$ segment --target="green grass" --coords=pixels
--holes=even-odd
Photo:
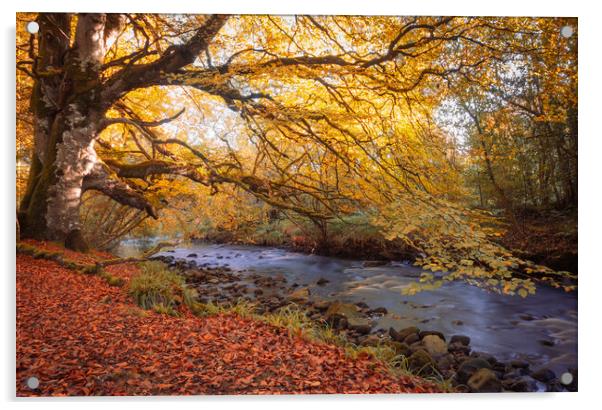
[[[187,286],[182,276],[169,270],[166,265],[160,262],[152,261],[154,262],[145,262],[140,264],[141,273],[137,276],[133,277],[129,284],[128,292],[134,299],[139,306],[148,310],[152,309],[160,313],[166,313],[172,315],[178,314],[176,308],[182,304],[192,306],[197,295],[195,290]]]

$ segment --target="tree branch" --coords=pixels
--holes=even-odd
[[[203,26],[199,28],[191,39],[183,44],[169,47],[158,60],[146,64],[142,64],[126,67],[116,73],[105,82],[102,97],[103,102],[106,107],[110,107],[114,102],[128,92],[138,88],[147,87],[158,84],[165,79],[166,75],[174,73],[183,67],[193,63],[197,56],[208,47],[211,41],[230,17],[226,15],[210,15]]]
[[[88,190],[96,190],[108,196],[117,202],[137,209],[145,211],[154,219],[158,219],[158,215],[150,203],[142,193],[132,188],[126,183],[118,178],[106,164],[98,162],[91,171],[84,179],[82,189],[84,192]]]

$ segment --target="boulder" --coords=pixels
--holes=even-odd
[[[460,365],[455,375],[455,379],[456,383],[461,384],[466,384],[472,375],[476,373],[479,369],[484,368],[491,370],[491,366],[489,362],[484,359],[480,358],[468,358]]]
[[[322,311],[326,311],[330,305],[330,302],[324,299],[316,299],[313,301],[313,305],[315,309]]]
[[[448,351],[447,345],[443,339],[436,335],[427,335],[422,339],[422,343],[429,354],[433,357],[439,357],[445,355]]]
[[[372,334],[365,336],[361,341],[361,345],[375,347],[381,345],[383,342],[383,338],[377,334]]]
[[[485,368],[480,368],[470,377],[467,383],[472,392],[484,393],[499,392],[502,390],[502,385],[501,381],[497,378],[496,374],[492,370]]]
[[[307,302],[310,294],[310,292],[308,288],[299,288],[290,294],[289,297],[292,301],[302,303]]]
[[[454,356],[450,354],[446,354],[437,360],[437,364],[438,368],[444,371],[446,370],[450,370],[454,367],[455,361]]]
[[[326,321],[336,328],[341,329],[347,328],[351,319],[353,322],[354,330],[363,335],[368,324],[370,328],[366,333],[369,333],[371,327],[371,323],[364,318],[358,310],[357,306],[337,301],[338,302],[331,303],[325,313]]]
[[[199,256],[195,253],[191,253],[187,255],[187,257],[194,258],[198,257]]]
[[[452,342],[454,343],[449,343],[448,348],[449,352],[460,353],[466,355],[470,353],[471,349],[470,347],[462,344],[458,342]]]
[[[411,371],[415,374],[422,376],[433,376],[436,372],[436,365],[434,361],[430,355],[424,350],[420,349],[413,353],[408,359],[408,366]]]
[[[463,335],[453,335],[450,340],[450,343],[458,343],[462,345],[467,346],[470,344],[470,337]]]
[[[413,334],[409,334],[403,341],[405,343],[409,345],[411,345],[415,343],[420,341],[420,338],[418,334],[416,333],[411,333]]]
[[[531,376],[534,379],[539,381],[543,383],[548,383],[556,379],[556,375],[555,374],[551,369],[547,368],[540,368],[532,373]]]
[[[521,369],[528,369],[530,365],[529,364],[529,363],[523,360],[515,359],[516,360],[511,360],[509,364],[510,364],[511,367]]]
[[[347,328],[361,334],[369,334],[373,326],[370,320],[365,318],[359,317],[347,317]]]
[[[323,278],[319,278],[316,283],[317,285],[321,286],[325,285],[330,282],[328,279]]]
[[[357,306],[337,301],[332,303],[331,303],[326,312],[326,317],[338,316],[342,316],[347,318],[352,317],[359,317],[360,315]]]
[[[536,385],[535,381],[529,378],[525,377],[520,378],[505,380],[502,383],[504,389],[515,392],[531,392],[536,390]]]
[[[434,331],[420,331],[419,334],[420,339],[423,339],[427,336],[431,335],[435,335],[442,339],[444,341],[446,340],[445,337],[442,332]]]
[[[367,313],[371,315],[385,315],[389,312],[388,311],[386,308],[382,307],[377,307],[377,308],[369,310]]]
[[[412,326],[398,331],[392,327],[389,329],[389,333],[392,339],[399,342],[404,342],[404,341],[409,335],[414,334],[418,334],[420,331],[420,329],[416,327]],[[412,343],[407,343],[410,344]]]

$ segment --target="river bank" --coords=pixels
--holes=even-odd
[[[479,289],[465,288],[459,285],[437,296],[423,294],[413,298],[401,298],[399,290],[409,278],[416,281],[417,273],[407,266],[393,266],[378,262],[368,262],[366,267],[353,262],[296,254],[272,248],[258,248],[208,245],[162,253],[159,258],[179,270],[198,291],[202,302],[230,304],[242,299],[257,304],[257,310],[270,312],[290,305],[301,306],[310,318],[318,323],[327,323],[352,343],[363,346],[388,344],[407,360],[414,355],[412,367],[427,373],[436,373],[451,380],[458,386],[466,386],[469,378],[482,367],[493,372],[481,371],[483,387],[508,391],[562,391],[576,388],[576,384],[563,385],[559,379],[567,372],[576,380],[576,319],[559,315],[547,304],[558,303],[558,294],[544,287],[538,300],[527,298],[523,304],[512,305],[513,299],[488,295]],[[473,300],[477,304],[462,307],[459,299]],[[574,340],[575,346],[565,344],[567,340]],[[489,314],[493,318],[491,323],[486,322]],[[405,272],[400,278],[399,269]],[[480,311],[474,309],[480,303]],[[338,287],[337,280],[344,284]],[[468,366],[472,373],[465,372]]]
[[[95,252],[86,255],[66,250],[54,244],[28,241],[27,245],[58,255],[57,261],[45,259],[42,254],[17,253],[16,382],[16,396],[165,395],[235,394],[413,393],[440,392],[437,386],[419,377],[392,375],[383,364],[366,355],[351,359],[341,347],[307,340],[282,328],[233,314],[215,314],[198,317],[182,305],[178,317],[140,309],[127,293],[129,281],[140,273],[134,263],[107,267],[108,274],[120,279],[119,286],[112,285],[100,275],[86,274],[65,267],[70,261],[89,264],[112,256]]]

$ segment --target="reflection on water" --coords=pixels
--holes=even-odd
[[[564,372],[569,367],[577,367],[577,294],[542,286],[538,287],[537,293],[524,299],[517,296],[498,295],[460,282],[447,283],[438,289],[407,296],[401,294],[402,289],[419,277],[421,269],[400,263],[377,267],[364,268],[361,261],[349,260],[290,252],[275,248],[232,245],[195,244],[176,249],[172,252],[163,251],[159,255],[170,255],[177,258],[194,259],[199,265],[214,266],[228,266],[234,270],[244,270],[266,275],[283,275],[289,284],[296,283],[310,288],[312,295],[353,303],[366,302],[371,308],[384,307],[390,312],[378,321],[377,328],[417,326],[424,329],[440,331],[447,335],[462,334],[470,336],[472,348],[492,354],[501,360],[520,358],[530,361],[534,366],[546,364],[556,372]],[[123,257],[138,253],[141,244],[137,242],[126,242],[117,250]],[[325,286],[317,286],[316,281],[321,278],[330,280]],[[150,241],[141,247],[148,248],[154,244]],[[196,258],[187,256],[196,252]]]

